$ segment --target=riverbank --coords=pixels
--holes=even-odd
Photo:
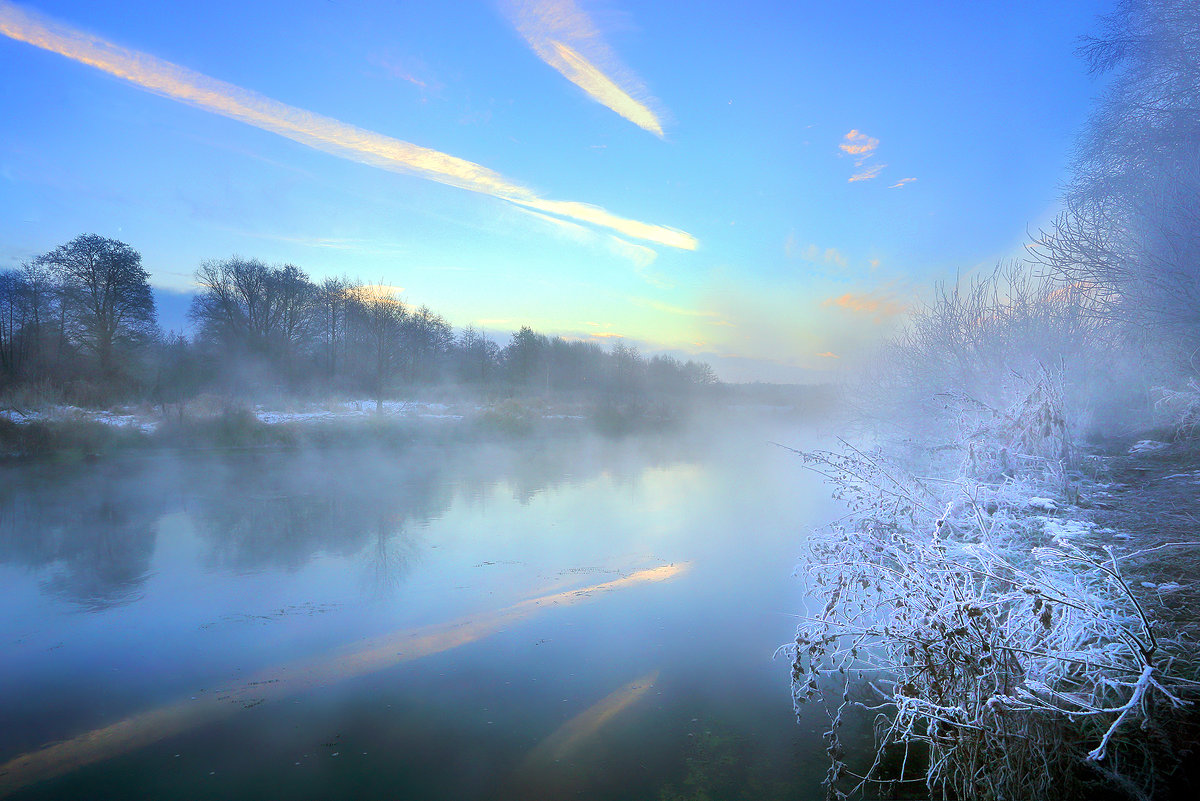
[[[1196,785],[1193,748],[1200,739],[1200,622],[1200,582],[1195,569],[1200,558],[1200,441],[1163,441],[1144,434],[1094,444],[1067,460],[1027,456],[1018,468],[1007,448],[970,449],[942,472],[876,452],[806,453],[808,464],[827,476],[850,507],[850,516],[813,537],[810,577],[816,606],[800,628],[794,652],[794,693],[798,705],[823,698],[832,706],[830,781],[843,792],[888,785],[903,798],[919,787],[971,798],[1185,798]],[[863,706],[883,714],[877,751],[863,764],[841,752],[839,730]]]
[[[324,448],[365,446],[399,448],[418,443],[502,441],[595,434],[614,436],[673,431],[698,421],[712,425],[726,425],[748,419],[811,420],[823,415],[824,405],[757,397],[750,393],[734,393],[726,398],[682,401],[546,398],[387,400],[340,399],[321,401],[281,399],[261,404],[235,404],[211,398],[191,402],[184,407],[140,405],[95,409],[66,405],[0,409],[0,459],[14,460],[44,458],[67,460],[91,459],[123,452],[159,449],[183,450]]]
[[[420,401],[386,401],[379,405],[368,401],[303,402],[269,405],[193,408],[183,415],[178,408],[126,407],[105,410],[63,406],[24,411],[0,410],[0,458],[15,459],[41,458],[86,459],[145,449],[277,449],[367,445],[394,449],[420,442],[443,442],[521,438],[591,432],[618,433],[674,426],[682,415],[669,407],[631,404],[583,405],[522,402],[511,399],[492,403],[451,403]]]

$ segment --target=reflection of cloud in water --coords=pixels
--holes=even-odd
[[[689,564],[682,563],[641,570],[616,580],[534,598],[506,607],[442,624],[365,639],[334,653],[271,669],[230,688],[140,713],[118,722],[17,757],[0,766],[0,797],[36,783],[138,749],[260,704],[377,671],[480,640],[549,609],[574,605],[629,587],[673,579],[687,571]],[[639,696],[611,705],[618,711]]]
[[[585,749],[593,745],[595,739],[612,720],[643,697],[654,686],[660,672],[656,670],[621,687],[566,722],[533,749],[517,770],[517,782],[544,781],[555,778],[566,778],[555,774],[565,774],[575,760],[581,757]]]

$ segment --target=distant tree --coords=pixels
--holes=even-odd
[[[603,383],[603,369],[607,356],[597,343],[582,341],[567,341],[559,336],[551,340],[545,357],[548,363],[547,370],[552,387],[557,390],[578,391],[590,388],[599,388]]]
[[[391,289],[382,285],[356,287],[350,290],[351,301],[348,310],[348,326],[357,334],[356,339],[369,376],[369,384],[376,401],[376,411],[381,413],[384,396],[391,390],[392,382],[400,364],[401,348],[401,333],[407,314],[407,308]]]
[[[436,380],[454,343],[453,329],[440,315],[431,311],[428,306],[423,305],[407,315],[403,322],[401,334],[408,379],[413,382],[427,382]]]
[[[535,383],[539,378],[546,383],[544,356],[549,344],[548,338],[544,335],[536,333],[528,326],[522,326],[518,331],[512,334],[509,344],[503,349],[503,359],[507,374],[513,383],[526,386]]]
[[[331,382],[335,380],[340,366],[339,348],[344,348],[346,332],[346,313],[351,282],[344,278],[328,278],[318,287],[314,296],[313,325],[314,334],[319,344],[320,353],[324,368],[326,381]]]
[[[185,403],[201,391],[205,378],[202,364],[196,351],[196,347],[179,333],[163,336],[155,346],[154,377],[149,398],[159,407],[164,416],[171,410],[178,421],[183,422]]]
[[[198,326],[200,339],[219,351],[224,361],[233,363],[248,362],[257,369],[267,365],[277,377],[286,377],[294,383],[301,378],[300,361],[310,344],[318,307],[319,292],[300,268],[289,264],[270,266],[257,259],[244,259],[236,256],[222,261],[205,261],[194,274],[201,291],[193,300],[189,315]]]
[[[613,373],[613,385],[615,390],[622,395],[630,395],[638,392],[644,388],[644,381],[646,369],[646,364],[639,351],[636,347],[618,341],[613,347],[611,355],[611,361]]]
[[[694,387],[713,387],[721,382],[709,363],[689,360],[682,365],[684,373],[689,383]]]
[[[101,375],[111,377],[116,373],[118,349],[148,343],[153,337],[157,329],[154,299],[148,282],[149,274],[142,266],[140,254],[125,243],[92,234],[84,234],[38,258],[36,264],[47,267],[58,275],[64,290],[64,320],[69,321],[72,336],[98,360]]]
[[[271,268],[258,259],[243,259],[236,256],[222,261],[205,261],[196,271],[195,280],[201,291],[193,300],[189,315],[198,325],[202,337],[223,345],[266,355],[269,351],[279,314],[275,303]]]
[[[275,314],[272,327],[273,344],[282,355],[289,358],[297,355],[307,341],[313,322],[317,289],[301,269],[291,264],[284,264],[269,272],[269,288]]]
[[[22,283],[20,274],[14,270],[0,271],[0,376],[4,376],[9,382],[13,381],[21,370],[23,351],[20,344],[26,321],[27,312],[22,301]]]
[[[496,344],[472,326],[468,326],[460,335],[457,342],[458,366],[458,378],[465,383],[478,384],[485,383],[492,379],[498,367],[500,350]]]

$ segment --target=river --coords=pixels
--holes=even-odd
[[[0,796],[16,798],[129,798],[726,799],[819,798],[824,771],[823,712],[814,706],[797,722],[790,701],[788,660],[772,654],[793,635],[804,591],[793,573],[806,531],[835,513],[826,488],[773,440],[808,447],[815,436],[794,424],[620,439],[577,437],[509,444],[418,447],[399,453],[334,449],[317,452],[145,455],[91,464],[28,464],[3,468],[0,506]]]

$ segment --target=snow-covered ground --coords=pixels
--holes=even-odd
[[[374,419],[378,416],[400,420],[459,421],[493,409],[491,405],[469,402],[451,404],[420,401],[384,401],[377,413],[375,400],[350,400],[321,403],[293,403],[280,406],[258,404],[250,410],[258,420],[268,425],[364,419]],[[147,406],[118,408],[114,410],[87,409],[75,406],[59,405],[36,410],[0,409],[0,418],[18,424],[38,422],[92,422],[123,428],[135,428],[146,433],[154,432],[164,419],[159,409]],[[561,408],[553,411],[545,410],[538,416],[548,420],[583,420],[585,415],[566,413]],[[191,419],[200,419],[211,415],[189,407],[185,413]]]
[[[95,422],[120,428],[135,428],[146,433],[152,433],[160,422],[158,414],[141,413],[128,408],[117,411],[88,409],[66,405],[61,405],[38,410],[30,410],[0,409],[0,417],[16,424],[26,424],[36,422]]]
[[[267,424],[290,423],[318,420],[322,421],[361,418],[372,418],[377,416],[376,403],[370,400],[360,400],[304,407],[298,410],[282,411],[259,405],[253,411],[257,419]],[[474,404],[455,406],[442,403],[411,401],[383,401],[379,411],[384,417],[437,419],[442,420],[461,420],[468,414],[484,411],[487,407]]]

